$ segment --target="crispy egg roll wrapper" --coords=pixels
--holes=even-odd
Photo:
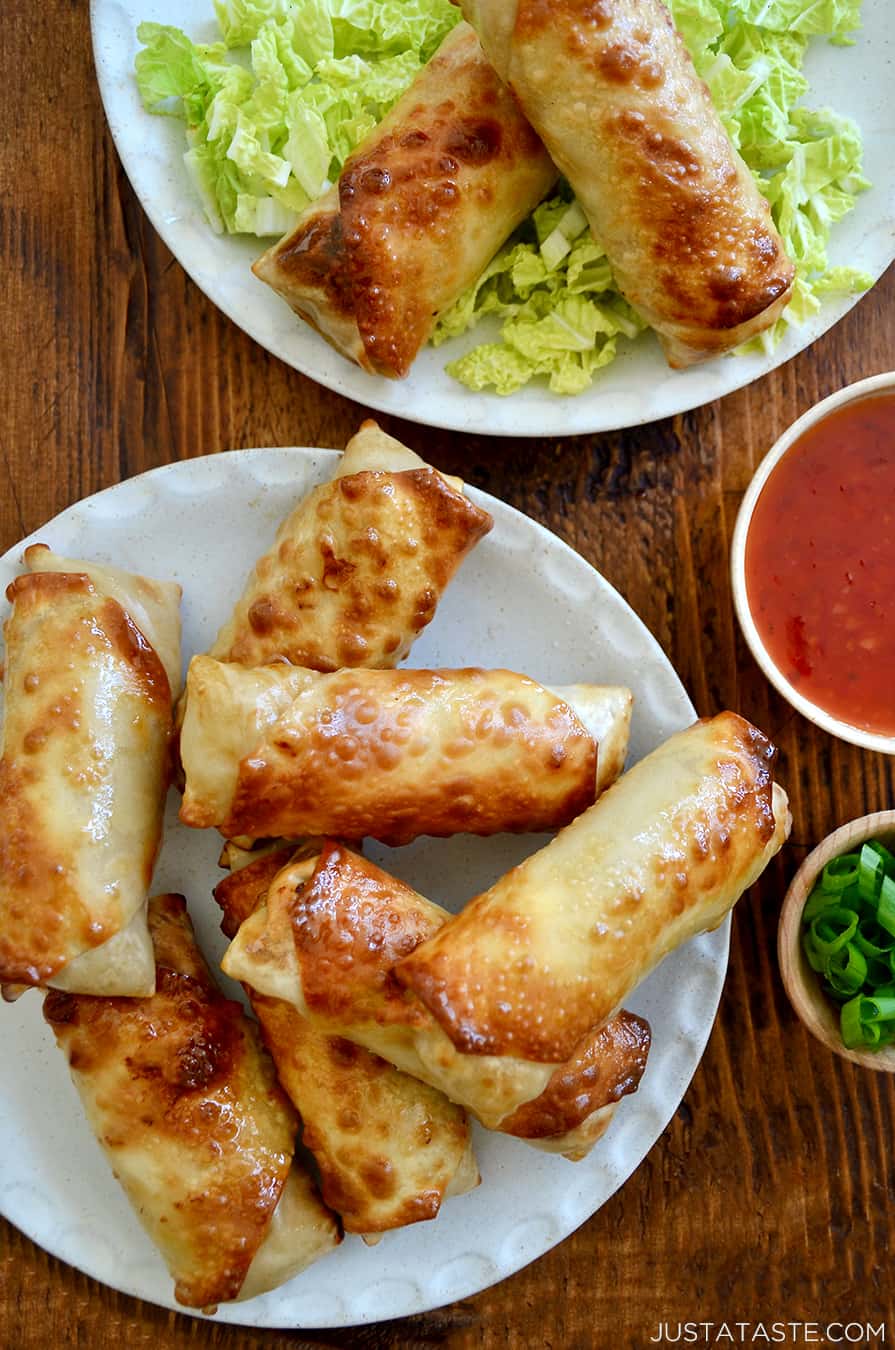
[[[223,997],[198,950],[182,896],[164,895],[149,901],[149,921],[157,970],[157,993],[145,999],[98,998],[53,991],[46,996],[43,1013],[67,1057],[86,1115],[117,1177],[172,1274],[177,1302],[200,1308],[259,1293],[282,1283],[339,1243],[338,1223],[322,1202],[309,1177],[293,1160],[297,1117],[277,1084],[273,1067],[241,1005]]]
[[[13,610],[5,625],[4,721],[0,781],[0,981],[5,985],[49,984],[85,994],[142,995],[152,992],[155,969],[145,916],[148,889],[160,841],[163,809],[169,779],[173,692],[180,683],[180,587],[94,564],[57,557],[44,545],[34,545],[24,555],[31,571],[14,579],[7,591]]]
[[[359,1044],[473,1111],[486,1126],[507,1131],[537,1146],[580,1158],[603,1130],[619,1097],[635,1089],[645,1066],[650,1030],[643,1020],[623,1011],[598,1039],[585,1038],[567,1062],[549,1066],[512,1056],[472,1056],[459,1053],[425,1007],[395,981],[394,964],[449,920],[447,912],[344,846],[327,841],[309,880],[306,863],[285,867],[270,884],[265,900],[241,926],[222,962],[225,971],[266,997],[284,1000],[321,1029]]]
[[[305,841],[292,841],[281,839],[269,839],[244,846],[234,840],[225,840],[218,858],[218,867],[234,874],[272,855],[277,855],[277,870],[288,862]],[[225,912],[222,929],[228,937],[232,937],[236,931],[230,932],[227,925],[232,906],[228,904],[223,907]],[[243,913],[239,913],[239,923],[252,911],[248,909]],[[314,852],[319,852],[320,843],[318,842]]]
[[[180,750],[186,779],[180,819],[194,827],[217,826],[226,837],[327,835],[354,840],[368,835],[395,846],[422,835],[550,830],[567,823],[594,801],[597,789],[598,746],[585,723],[588,718],[607,731],[607,771],[618,770],[626,737],[631,695],[614,687],[578,686],[552,691],[526,677],[505,670],[340,671],[326,675],[280,664],[254,670],[197,656],[190,664]]]
[[[44,544],[34,544],[25,549],[25,563],[31,573],[73,573],[87,575],[100,594],[118,602],[156,653],[167,674],[173,699],[180,694],[182,683],[181,633],[180,604],[182,590],[178,583],[160,581],[104,564],[78,559],[70,559],[57,554]]]
[[[445,1197],[462,1193],[479,1183],[466,1113],[438,1091],[401,1072],[379,1056],[350,1041],[322,1030],[287,1002],[261,994],[245,986],[282,1085],[302,1119],[302,1143],[315,1156],[324,1201],[341,1216],[345,1231],[370,1235],[435,1217]],[[302,870],[300,856],[293,860],[291,847],[271,852],[231,874],[215,888],[215,897],[224,912],[223,931],[232,937],[266,895],[269,885],[290,860],[293,876],[313,874],[316,858]]]
[[[729,711],[679,732],[633,767],[589,809],[546,846],[509,872],[397,966],[396,977],[427,1006],[457,1049],[471,1055],[516,1054],[551,1063],[571,1052],[587,1030],[604,1024],[636,985],[672,950],[695,935],[718,926],[741,894],[754,882],[789,835],[790,819],[786,794],[772,779],[776,749],[759,730]]]
[[[636,1091],[645,1068],[651,1040],[649,1024],[642,1018],[623,1010],[598,1032],[585,1037],[568,1062],[556,1069],[539,1097],[522,1105],[500,1123],[501,1132],[516,1136],[575,1161],[584,1158],[609,1125],[617,1103],[623,1096]]]
[[[569,180],[597,238],[606,251],[621,292],[658,333],[670,365],[681,368],[730,349],[773,324],[790,298],[795,270],[749,169],[734,149],[665,4],[655,0],[461,0],[464,15],[477,31],[485,52],[544,141],[556,165]]]
[[[407,654],[413,641],[432,619],[441,596],[465,556],[492,527],[492,516],[466,499],[461,480],[442,475],[368,419],[348,444],[332,480],[313,489],[280,525],[273,547],[259,559],[233,612],[209,652],[216,659],[255,666],[277,659],[325,672],[348,666],[393,667]]]
[[[336,185],[304,213],[291,233],[261,256],[252,269],[342,354],[368,372],[402,378],[434,328],[437,316],[473,284],[515,228],[526,218],[555,182],[558,172],[510,93],[496,76],[469,25],[459,23],[398,102],[348,159]]]

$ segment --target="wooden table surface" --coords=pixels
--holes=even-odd
[[[893,803],[892,761],[834,741],[795,714],[769,687],[747,652],[733,616],[726,561],[736,509],[754,468],[774,439],[800,412],[845,383],[895,366],[895,270],[834,331],[767,379],[695,412],[650,426],[601,436],[517,442],[455,435],[385,418],[386,428],[438,465],[507,500],[561,535],[613,583],[657,636],[702,714],[736,708],[768,732],[781,748],[779,775],[791,794],[793,838],[735,912],[729,976],[706,1055],[671,1125],[625,1187],[570,1239],[516,1276],[468,1300],[418,1318],[340,1333],[261,1333],[198,1322],[119,1295],[51,1258],[4,1222],[0,1242],[0,1346],[5,1350],[219,1347],[235,1350],[272,1346],[644,1347],[665,1322],[804,1321],[887,1321],[887,1340],[895,1335],[894,1286],[886,1268],[895,1226],[892,1210],[895,1079],[855,1069],[815,1045],[796,1023],[780,984],[775,953],[776,918],[786,884],[808,849],[835,824]],[[85,494],[159,464],[233,447],[293,443],[342,447],[365,410],[313,384],[254,345],[197,290],[158,240],[129,188],[105,127],[92,68],[86,0],[7,1],[3,6],[0,179],[0,408],[0,551]]]

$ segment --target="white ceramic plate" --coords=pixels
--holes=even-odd
[[[652,334],[628,345],[588,392],[571,398],[554,395],[538,381],[508,398],[470,392],[445,373],[445,363],[488,337],[485,326],[439,349],[424,348],[407,379],[398,383],[365,374],[336,353],[249,270],[265,244],[250,238],[216,236],[206,222],[181,160],[185,145],[182,123],[143,111],[132,74],[138,22],[150,20],[175,24],[197,39],[212,41],[217,34],[211,0],[91,0],[94,49],[101,93],[116,146],[133,187],[157,231],[196,283],[229,317],[270,352],[318,382],[369,407],[423,423],[468,432],[518,436],[568,435],[636,425],[698,407],[750,382],[785,362],[832,326],[855,302],[853,297],[830,298],[810,322],[790,332],[772,356],[723,357],[681,373],[670,371]],[[811,107],[827,104],[857,119],[865,137],[865,169],[875,188],[860,197],[856,210],[835,228],[830,254],[833,263],[859,266],[878,278],[895,255],[895,101],[890,97],[895,70],[895,32],[889,0],[864,0],[864,28],[855,48],[834,47],[822,41],[813,42],[805,69],[813,87],[805,102]]]
[[[286,1286],[248,1303],[221,1307],[217,1320],[272,1327],[341,1326],[411,1314],[470,1295],[534,1260],[581,1224],[629,1177],[670,1120],[694,1072],[711,1029],[726,969],[729,927],[678,950],[637,992],[628,1005],[650,1019],[655,1039],[639,1092],[623,1101],[609,1130],[587,1161],[573,1164],[506,1137],[476,1129],[476,1145],[484,1182],[474,1193],[447,1201],[438,1220],[386,1235],[374,1249],[355,1237]],[[417,666],[507,665],[555,685],[582,679],[630,684],[636,694],[631,757],[639,758],[694,717],[692,706],[663,652],[625,602],[592,568],[560,540],[518,512],[479,491],[470,496],[493,513],[496,527],[464,564],[412,655]],[[71,507],[0,559],[0,588],[19,572],[24,544],[41,539],[68,556],[103,560],[183,584],[184,656],[206,649],[242,588],[245,575],[297,498],[331,473],[334,451],[261,448],[196,459],[156,469]],[[0,1007],[0,1211],[53,1254],[120,1290],[173,1309],[171,1280],[119,1189],[80,1111],[63,1057],[42,1020],[38,996],[27,994],[14,1005]],[[455,909],[539,844],[539,839],[500,836],[486,841],[463,836],[448,840],[420,840],[405,850],[370,852],[423,893]],[[217,879],[218,834],[180,827],[172,791],[164,846],[153,887],[186,893],[203,949],[218,958],[225,947],[210,891]]]

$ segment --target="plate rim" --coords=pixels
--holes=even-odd
[[[7,1195],[0,1194],[0,1213],[38,1247],[102,1285],[139,1300],[212,1323],[270,1330],[321,1330],[373,1324],[378,1321],[422,1314],[480,1293],[534,1263],[592,1218],[631,1178],[658,1143],[683,1100],[700,1065],[713,1030],[728,971],[731,914],[713,936],[720,949],[712,952],[710,961],[714,988],[701,1016],[698,1034],[689,1038],[693,1046],[693,1063],[673,1100],[663,1100],[660,1126],[651,1142],[632,1167],[613,1177],[611,1187],[596,1207],[576,1216],[570,1228],[561,1222],[559,1235],[530,1253],[504,1264],[492,1258],[492,1271],[461,1292],[444,1299],[429,1293],[421,1303],[386,1314],[375,1311],[368,1316],[282,1320],[288,1315],[275,1313],[272,1320],[251,1320],[243,1310],[251,1309],[252,1300],[221,1305],[216,1316],[176,1304],[172,1296],[167,1300],[158,1299],[124,1277],[112,1282],[61,1251],[61,1241],[49,1245],[29,1226],[27,1212],[10,1212]],[[119,491],[124,486],[151,479],[203,472],[205,465],[224,458],[235,457],[250,462],[252,457],[296,452],[319,463],[338,458],[341,452],[333,448],[279,445],[233,449],[159,465],[105,487],[71,503],[2,553],[1,563],[20,567],[22,550],[69,515]],[[622,595],[593,565],[561,537],[514,506],[473,485],[463,485],[477,505],[507,513],[540,538],[587,570],[602,590],[623,606],[635,631],[673,675],[682,697],[683,712],[695,719],[696,711],[681,680],[655,636]],[[0,1181],[8,1164],[0,1161]],[[9,1179],[15,1185],[15,1172]]]

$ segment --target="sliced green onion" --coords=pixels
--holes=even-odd
[[[861,919],[853,939],[859,950],[866,956],[886,960],[889,954],[895,947],[895,938],[879,927],[875,920]]]
[[[862,997],[858,995],[843,1005],[840,1011],[840,1026],[843,1042],[847,1048],[857,1048],[865,1044],[864,1031],[861,1018],[861,1009]]]
[[[854,882],[841,892],[838,898],[838,904],[843,907],[850,908],[860,913],[872,913],[873,906],[862,898],[858,885]],[[828,903],[837,903],[837,896],[827,893]]]
[[[825,910],[834,908],[844,903],[844,900],[834,893],[827,892],[816,888],[812,893],[805,905],[802,916],[803,922],[807,923]]]
[[[824,972],[829,984],[836,994],[850,997],[858,992],[864,983],[868,972],[867,960],[852,942],[829,958]]]
[[[895,998],[889,998],[876,995],[869,998],[862,998],[861,1018],[864,1023],[890,1021],[895,1020]]]
[[[859,995],[843,1005],[840,1011],[840,1027],[845,1045],[849,1048],[869,1047],[874,1048],[889,1041],[893,1034],[891,1019],[878,1018],[871,1015],[875,1010],[874,1001]]]
[[[866,846],[871,849],[882,859],[885,872],[890,876],[895,876],[895,855],[891,852],[878,840],[870,840]],[[847,857],[857,855],[843,855]]]
[[[859,858],[858,871],[858,887],[862,898],[875,903],[879,891],[880,879],[883,874],[883,860],[875,851],[865,844],[862,848]]]
[[[895,935],[895,880],[887,876],[883,876],[881,885],[877,910],[877,920],[880,926],[890,934]]]
[[[823,912],[814,919],[809,928],[815,951],[826,959],[830,957],[847,945],[857,930],[858,924],[858,915],[852,911],[842,908],[835,908]]]
[[[806,931],[802,936],[802,945],[805,956],[812,970],[819,974],[824,974],[826,965],[826,958],[815,951],[814,944],[810,932]]]
[[[895,1043],[895,854],[875,839],[863,844],[859,852],[846,854],[832,860],[823,868],[804,906],[802,917],[802,946],[809,965],[821,977],[825,993],[838,1005],[841,1032],[845,1046],[875,1049]]]
[[[832,860],[823,869],[820,879],[820,891],[830,894],[840,893],[844,891],[858,879],[859,869],[859,854],[846,854]]]
[[[887,959],[870,957],[867,962],[868,970],[866,981],[867,988],[865,992],[872,996],[878,989],[891,981],[892,969]]]

